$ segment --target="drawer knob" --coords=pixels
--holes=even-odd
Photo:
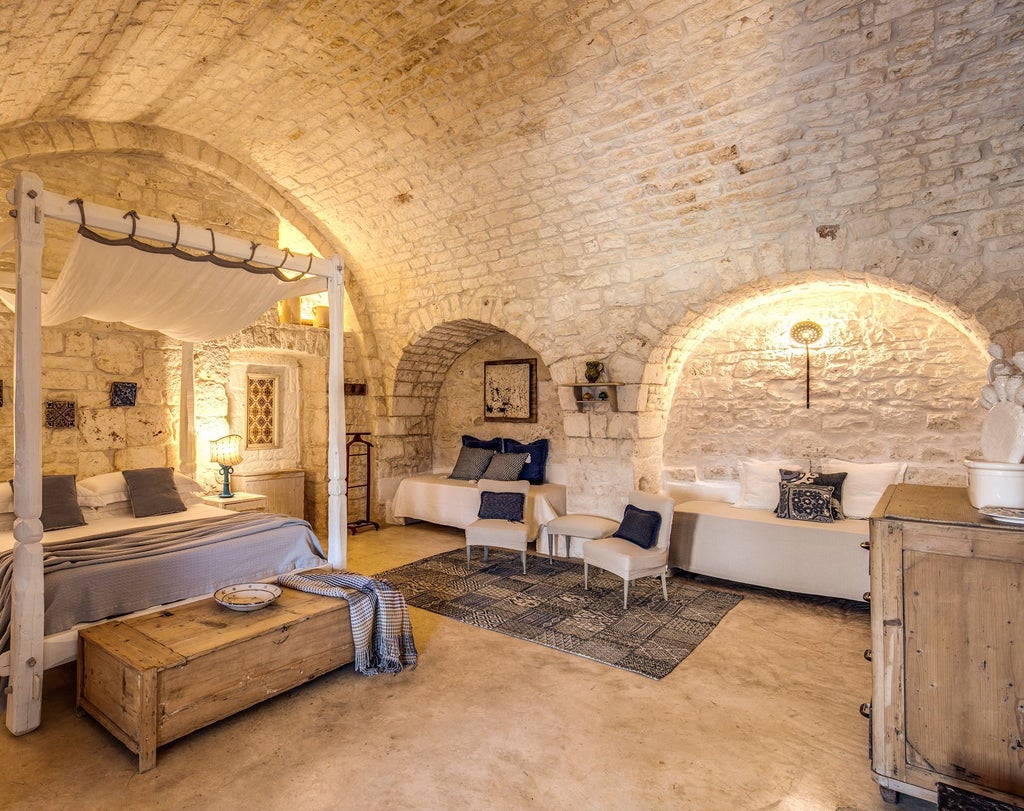
[[[859,711],[862,716],[870,719],[871,715],[871,703],[862,703],[859,708]]]
[[[871,546],[871,545],[870,541],[863,541],[860,543],[860,547],[866,550],[870,550]]]
[[[870,649],[865,649],[863,655],[866,660],[870,662],[872,661],[872,650]]]
[[[862,599],[866,602],[870,602],[871,598],[871,591],[867,591],[863,593]]]

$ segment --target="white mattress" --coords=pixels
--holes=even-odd
[[[400,482],[393,499],[391,512],[394,518],[420,520],[463,529],[476,520],[479,507],[477,482],[451,479],[442,474],[421,474],[404,479]],[[546,483],[541,485],[531,485],[527,500],[526,511],[536,525],[543,525],[556,517],[565,513],[565,485]]]
[[[87,523],[81,526],[43,532],[42,544],[53,541],[65,541],[92,536],[100,532],[117,532],[122,530],[160,526],[203,518],[227,518],[231,512],[202,503],[189,506],[184,512],[138,518],[133,518],[126,504],[123,508],[116,510],[97,510],[82,508]],[[13,530],[0,531],[0,552],[12,549],[14,545]]]

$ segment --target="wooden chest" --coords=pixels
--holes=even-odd
[[[237,612],[221,606],[211,598],[119,621],[114,620],[80,630],[76,703],[138,755],[140,773],[155,766],[157,747],[355,660],[348,602],[286,588],[271,606],[252,612]]]
[[[1020,807],[1024,804],[1024,708],[1021,687],[1024,671],[1024,527],[996,523],[983,517],[970,505],[966,489],[901,484],[889,487],[871,519],[871,604],[873,691],[871,705],[872,769],[886,801],[896,802],[900,792],[935,801],[938,782]]]

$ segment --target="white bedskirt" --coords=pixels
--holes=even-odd
[[[399,484],[392,502],[388,517],[400,521],[404,519],[424,521],[463,529],[476,520],[479,507],[479,496],[476,482],[451,479],[442,474],[420,474],[403,479]],[[566,489],[564,485],[547,483],[540,485],[531,485],[526,504],[526,512],[539,527],[560,515],[565,514]]]
[[[744,583],[806,594],[838,597],[859,601],[870,588],[869,555],[860,545],[869,538],[869,521],[865,519],[847,519],[829,523],[804,522],[777,518],[770,510],[736,508],[724,502],[690,501],[675,505],[668,564],[693,573]]]

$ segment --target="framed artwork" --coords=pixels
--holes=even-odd
[[[484,421],[519,422],[537,422],[536,389],[536,358],[507,360],[485,361],[483,385],[484,395]]]

